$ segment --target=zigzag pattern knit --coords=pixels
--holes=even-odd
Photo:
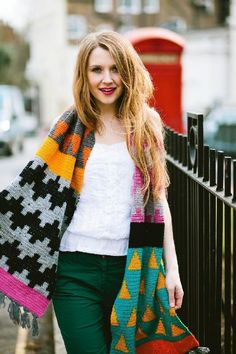
[[[74,108],[63,114],[51,130],[33,159],[20,174],[0,195],[0,304],[5,302],[5,297],[10,298],[9,313],[13,321],[24,327],[32,326],[33,332],[37,333],[36,318],[43,315],[54,293],[60,240],[71,220],[80,196],[83,180],[85,166],[95,142],[94,132],[87,129],[80,121]],[[134,175],[133,188],[134,201],[132,211],[128,254],[123,282],[112,309],[111,320],[112,337],[111,354],[120,353],[185,353],[192,348],[198,346],[198,342],[169,305],[165,281],[164,265],[162,260],[164,225],[162,205],[153,202],[151,197],[145,209],[141,189],[143,181],[140,171],[136,166]],[[33,316],[33,320],[30,319],[30,312]]]

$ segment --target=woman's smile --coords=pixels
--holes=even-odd
[[[117,88],[101,88],[99,89],[104,95],[109,96],[107,95],[112,95],[116,89]]]

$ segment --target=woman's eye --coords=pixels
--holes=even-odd
[[[112,70],[113,72],[117,73],[118,71],[117,67],[113,67]]]
[[[98,68],[93,68],[92,71],[95,72],[100,72],[101,70],[101,68],[100,68],[96,67]]]

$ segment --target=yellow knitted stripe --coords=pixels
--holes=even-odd
[[[71,183],[71,187],[79,193],[81,192],[83,182],[84,172],[84,168],[75,167]]]
[[[75,163],[75,157],[72,156],[61,152],[60,153],[58,143],[48,136],[37,152],[36,155],[37,156],[43,160],[48,166],[49,170],[59,176],[69,181],[71,181]]]

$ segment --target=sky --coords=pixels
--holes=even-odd
[[[28,17],[28,6],[27,6],[31,0],[0,0],[0,19],[19,30],[23,29],[27,21]]]

